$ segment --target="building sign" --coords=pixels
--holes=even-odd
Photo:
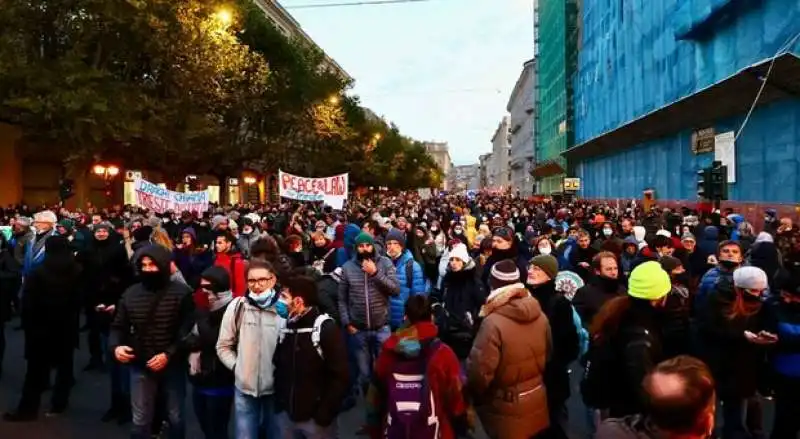
[[[303,201],[321,201],[337,210],[341,210],[348,194],[348,186],[349,174],[346,173],[328,177],[317,178],[296,176],[279,170],[279,192],[281,197]]]
[[[566,192],[578,192],[581,188],[581,178],[564,178],[563,183],[563,190]]]
[[[691,146],[693,154],[698,154],[714,152],[715,138],[715,129],[713,127],[693,131],[691,138]]]

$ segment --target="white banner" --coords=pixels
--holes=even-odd
[[[348,195],[348,190],[349,174],[346,173],[328,177],[317,178],[296,176],[279,170],[279,192],[281,197],[302,201],[322,201],[326,204],[337,210],[341,210]]]
[[[159,186],[143,179],[135,179],[134,183],[137,205],[160,214],[170,211],[179,213],[185,211],[202,213],[208,210],[209,199],[209,195],[207,191],[188,192],[175,192]]]

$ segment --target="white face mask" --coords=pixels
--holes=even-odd
[[[553,249],[549,246],[544,246],[546,247],[539,247],[539,250],[540,254],[544,255],[548,255],[551,254],[552,250]]]
[[[610,229],[606,228],[603,229],[603,234],[606,236],[611,236],[613,233],[614,232]]]

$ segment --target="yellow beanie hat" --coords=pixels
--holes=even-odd
[[[628,283],[628,292],[629,296],[640,299],[649,300],[659,300],[668,294],[671,289],[671,282],[668,274],[664,271],[659,263],[655,261],[648,261],[637,266],[631,273]]]

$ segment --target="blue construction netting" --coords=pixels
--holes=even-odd
[[[582,2],[582,34],[578,73],[574,78],[575,144],[579,144],[711,85],[752,64],[771,58],[794,35],[800,32],[800,0],[597,0]],[[798,54],[799,44],[794,44],[791,50]]]

